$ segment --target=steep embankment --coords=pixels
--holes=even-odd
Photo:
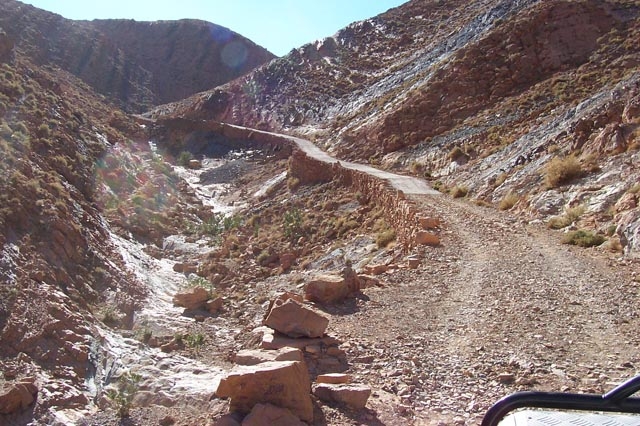
[[[74,74],[98,92],[129,112],[141,112],[159,104],[174,101],[224,83],[244,74],[275,57],[271,53],[231,30],[208,22],[192,20],[154,22],[141,22],[118,20],[73,21],[13,0],[5,0],[0,5],[0,27],[14,40],[17,50],[37,64],[55,66]]]

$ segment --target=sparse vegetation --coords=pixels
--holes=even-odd
[[[178,165],[185,167],[189,166],[190,161],[193,159],[193,155],[191,152],[187,151],[181,151],[176,160]]]
[[[580,205],[567,210],[564,215],[560,216],[556,216],[549,219],[547,226],[552,229],[561,229],[566,227],[570,225],[579,218],[586,210],[584,206]]]
[[[294,207],[284,213],[283,222],[284,230],[284,234],[286,238],[293,241],[297,239],[302,236],[302,214],[299,209]]]
[[[139,384],[142,378],[141,375],[130,372],[126,372],[119,379],[117,389],[110,389],[107,393],[107,397],[111,400],[115,407],[117,416],[120,418],[124,418],[129,416],[132,405],[133,399],[139,388]]]
[[[196,354],[199,354],[200,348],[204,345],[205,338],[204,334],[200,333],[188,333],[183,339],[189,347],[193,349]]]
[[[575,156],[568,156],[566,157],[555,157],[547,164],[544,171],[545,185],[547,189],[555,188],[571,181],[576,178],[583,176],[584,172],[579,162]]]
[[[464,186],[457,185],[450,189],[450,193],[453,198],[462,198],[467,196],[469,192],[468,187]]]
[[[516,193],[512,191],[510,191],[503,197],[498,206],[499,210],[503,210],[503,211],[511,209],[520,199],[520,196]]]
[[[563,237],[561,241],[564,244],[576,245],[582,247],[589,247],[598,246],[602,244],[606,239],[603,235],[597,234],[591,231],[585,230],[577,230],[575,231],[567,232]]]

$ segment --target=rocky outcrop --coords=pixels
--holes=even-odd
[[[333,303],[341,301],[350,295],[354,294],[360,289],[355,286],[349,286],[346,280],[342,277],[338,275],[321,275],[312,278],[305,286],[305,299],[315,302],[322,303]],[[352,280],[355,284],[356,280]]]
[[[371,388],[365,385],[343,384],[320,383],[314,386],[313,391],[314,395],[320,399],[325,401],[342,403],[356,410],[364,408],[371,393]]]
[[[301,350],[297,348],[287,347],[283,347],[274,350],[254,349],[248,349],[239,351],[235,356],[234,360],[237,365],[255,365],[266,362],[279,361],[305,361]]]
[[[26,409],[36,401],[38,390],[37,386],[30,380],[26,380],[11,384],[5,384],[0,391],[0,414],[12,414]]]
[[[174,305],[177,306],[183,307],[189,310],[193,310],[203,308],[210,296],[208,291],[204,288],[199,286],[195,286],[175,294],[172,300]]]
[[[322,337],[324,334],[329,322],[328,318],[319,312],[293,299],[283,301],[276,301],[271,308],[265,319],[264,323],[275,330],[288,336],[293,338],[302,337]]]
[[[306,421],[313,421],[313,408],[311,398],[311,385],[307,371],[303,363],[292,361],[262,363],[254,366],[237,366],[225,377],[221,381],[215,393],[217,397],[230,398],[230,410],[248,414],[258,403],[268,403],[288,409],[300,419]]]

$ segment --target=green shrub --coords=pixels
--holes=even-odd
[[[598,246],[602,244],[606,239],[603,235],[593,233],[593,232],[585,230],[579,230],[566,233],[561,240],[563,244],[567,244],[576,245],[582,247],[587,247]]]
[[[190,161],[194,158],[191,152],[187,151],[182,151],[178,156],[177,160],[177,164],[182,166],[185,167],[189,166]]]
[[[114,404],[116,409],[116,413],[119,418],[124,418],[129,416],[132,405],[133,399],[139,388],[139,384],[142,378],[139,374],[128,372],[120,377],[117,391],[112,389],[107,392],[107,396]]]
[[[559,186],[567,183],[576,178],[583,176],[584,172],[578,160],[573,156],[568,156],[563,158],[559,157],[555,157],[546,165],[544,173],[545,181],[545,185],[547,189],[555,188]]]
[[[299,209],[294,207],[284,213],[283,221],[284,231],[284,236],[291,240],[294,240],[302,236],[302,214]]]

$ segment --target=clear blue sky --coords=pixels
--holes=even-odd
[[[40,8],[59,14],[69,19],[81,20],[114,18],[133,19],[139,21],[168,20],[187,18],[202,19],[228,28],[248,38],[279,56],[288,53],[291,49],[331,35],[352,22],[372,17],[403,3],[408,0],[96,0],[21,0]]]

